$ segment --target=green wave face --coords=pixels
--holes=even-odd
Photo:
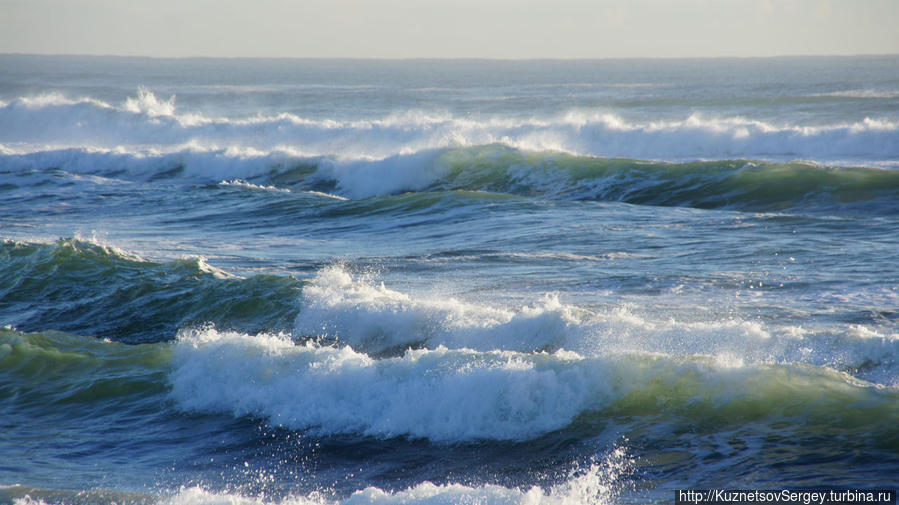
[[[678,163],[599,158],[558,153],[528,152],[501,146],[485,146],[445,151],[434,163],[448,166],[447,177],[430,188],[463,189],[559,198],[625,202],[634,204],[761,211],[793,209],[858,209],[880,213],[896,213],[899,209],[899,171],[873,168],[829,167],[803,162],[785,162],[781,163],[740,160],[705,161]]]
[[[166,374],[171,352],[165,344],[130,345],[60,332],[24,333],[4,328],[0,330],[0,370],[5,380],[0,388],[0,398],[28,409],[51,412],[69,412],[73,409],[83,408],[88,413],[97,406],[105,406],[101,411],[135,402],[141,402],[165,392]]]
[[[400,201],[374,205],[372,211],[381,211],[392,206],[416,208],[435,203],[434,193],[449,191],[483,192],[550,199],[611,201],[643,205],[688,207],[745,211],[779,211],[842,212],[886,215],[899,214],[899,170],[865,167],[834,167],[799,161],[778,162],[731,159],[712,161],[670,162],[586,156],[547,151],[533,152],[496,144],[471,147],[450,148],[401,156],[344,169],[326,164],[300,184],[316,190],[331,191],[357,199],[396,196],[406,193],[431,195],[416,204]],[[373,184],[377,180],[390,180],[386,185]],[[376,180],[371,173],[380,174]]]
[[[168,263],[150,262],[114,249],[79,240],[65,239],[51,245],[21,243],[9,241],[0,244],[0,322],[28,331],[54,329],[133,343],[173,339],[178,327],[215,321],[226,327],[236,327],[252,331],[286,327],[295,316],[295,303],[301,288],[301,282],[290,277],[260,275],[245,279],[228,276],[208,266],[200,259],[180,260]]]

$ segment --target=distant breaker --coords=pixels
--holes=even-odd
[[[852,164],[868,166],[894,166],[899,158],[899,123],[893,120],[868,118],[851,122],[778,124],[736,116],[690,113],[673,119],[629,120],[614,113],[577,109],[528,118],[501,114],[483,115],[476,119],[443,112],[410,110],[374,118],[338,119],[306,118],[287,112],[223,118],[202,110],[182,111],[176,108],[175,96],[160,100],[152,91],[141,88],[137,95],[118,105],[87,97],[73,98],[57,93],[23,97],[0,103],[0,145],[4,154],[25,154],[77,147],[95,152],[111,152],[145,156],[186,152],[217,152],[224,149],[246,156],[266,156],[278,152],[335,158],[342,160],[371,160],[442,148],[498,144],[529,151],[552,151],[580,155],[674,161],[717,159],[810,160],[828,164]]]

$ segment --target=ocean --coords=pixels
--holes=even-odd
[[[0,55],[0,504],[671,504],[676,489],[879,489],[899,486],[899,56],[573,61],[197,59]]]

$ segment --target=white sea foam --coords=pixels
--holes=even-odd
[[[847,394],[859,401],[883,401],[880,390],[845,373],[812,366],[749,364],[735,354],[701,358],[632,353],[587,357],[566,351],[543,353],[436,348],[406,351],[402,356],[377,359],[347,347],[322,346],[311,342],[297,344],[285,335],[249,335],[206,328],[183,332],[173,347],[170,394],[179,410],[257,417],[273,425],[319,434],[361,434],[383,438],[398,437],[426,438],[435,443],[456,443],[480,440],[528,440],[568,427],[580,416],[632,409],[681,410],[696,401],[711,409],[739,408],[746,402],[770,402],[775,409],[784,405],[784,388],[821,409],[842,408]],[[821,398],[821,391],[838,391],[837,396]]]
[[[655,311],[625,306],[585,308],[563,303],[558,295],[550,294],[524,307],[509,307],[480,300],[475,302],[439,293],[407,293],[390,288],[373,276],[354,274],[344,267],[336,265],[322,269],[304,289],[302,308],[295,322],[295,334],[331,339],[363,352],[396,355],[412,345],[434,349],[441,345],[451,349],[498,350],[522,352],[568,350],[589,357],[609,356],[625,353],[655,353],[671,356],[706,356],[731,362],[760,363],[801,363],[851,371],[866,380],[888,385],[895,383],[899,339],[894,335],[858,326],[846,327],[845,331],[821,330],[709,314],[689,320],[679,320]]]
[[[341,193],[351,198],[358,198],[402,192],[422,190],[446,176],[450,171],[450,166],[441,159],[442,150],[426,150],[411,154],[390,156],[382,160],[357,160],[324,164],[320,166],[317,175],[322,178],[336,180]]]
[[[303,307],[294,324],[299,334],[332,337],[357,349],[376,352],[418,344],[426,344],[432,347],[440,345],[486,351],[496,349],[528,351],[535,350],[553,350],[577,344],[568,340],[570,334],[577,333],[580,318],[588,312],[561,303],[556,295],[548,295],[533,305],[511,310],[469,303],[439,295],[414,297],[388,288],[382,283],[363,277],[355,277],[343,267],[331,266],[320,271],[303,292]]]
[[[321,433],[362,433],[381,437],[408,436],[447,442],[481,439],[526,439],[565,427],[582,411],[599,409],[611,396],[611,377],[602,360],[587,360],[570,353],[526,354],[503,351],[482,352],[444,349],[408,351],[402,356],[377,360],[348,348],[324,347],[309,343],[297,346],[285,336],[263,335],[252,336],[206,328],[183,333],[175,346],[171,378],[173,398],[182,409],[264,417],[274,424]]]
[[[175,116],[175,96],[173,95],[167,100],[160,100],[148,89],[142,87],[139,88],[137,97],[133,98],[129,97],[122,106],[124,110],[137,114],[145,114],[150,117],[161,116]]]
[[[690,116],[680,121],[631,122],[613,114],[575,110],[558,116],[523,119],[488,117],[478,120],[441,113],[412,111],[369,120],[311,120],[288,113],[232,118],[179,113],[174,96],[160,100],[150,90],[140,89],[137,95],[118,106],[90,98],[69,99],[57,93],[17,99],[0,105],[0,142],[22,154],[54,148],[83,147],[98,149],[124,148],[130,152],[149,146],[161,152],[172,152],[187,144],[210,151],[222,147],[254,149],[265,154],[277,150],[293,150],[315,156],[333,156],[349,160],[382,160],[394,156],[450,147],[501,143],[521,149],[561,151],[584,155],[665,160],[739,158],[837,160],[883,162],[899,158],[899,125],[895,121],[873,118],[858,122],[816,126],[797,124],[771,124],[747,118]]]
[[[345,197],[325,192],[317,191],[304,191],[304,193],[316,196],[342,201],[348,201],[349,199]]]

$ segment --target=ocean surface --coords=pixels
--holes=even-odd
[[[675,488],[896,488],[899,483],[899,56],[746,59],[553,61],[165,59],[0,55],[0,504],[671,504]]]

